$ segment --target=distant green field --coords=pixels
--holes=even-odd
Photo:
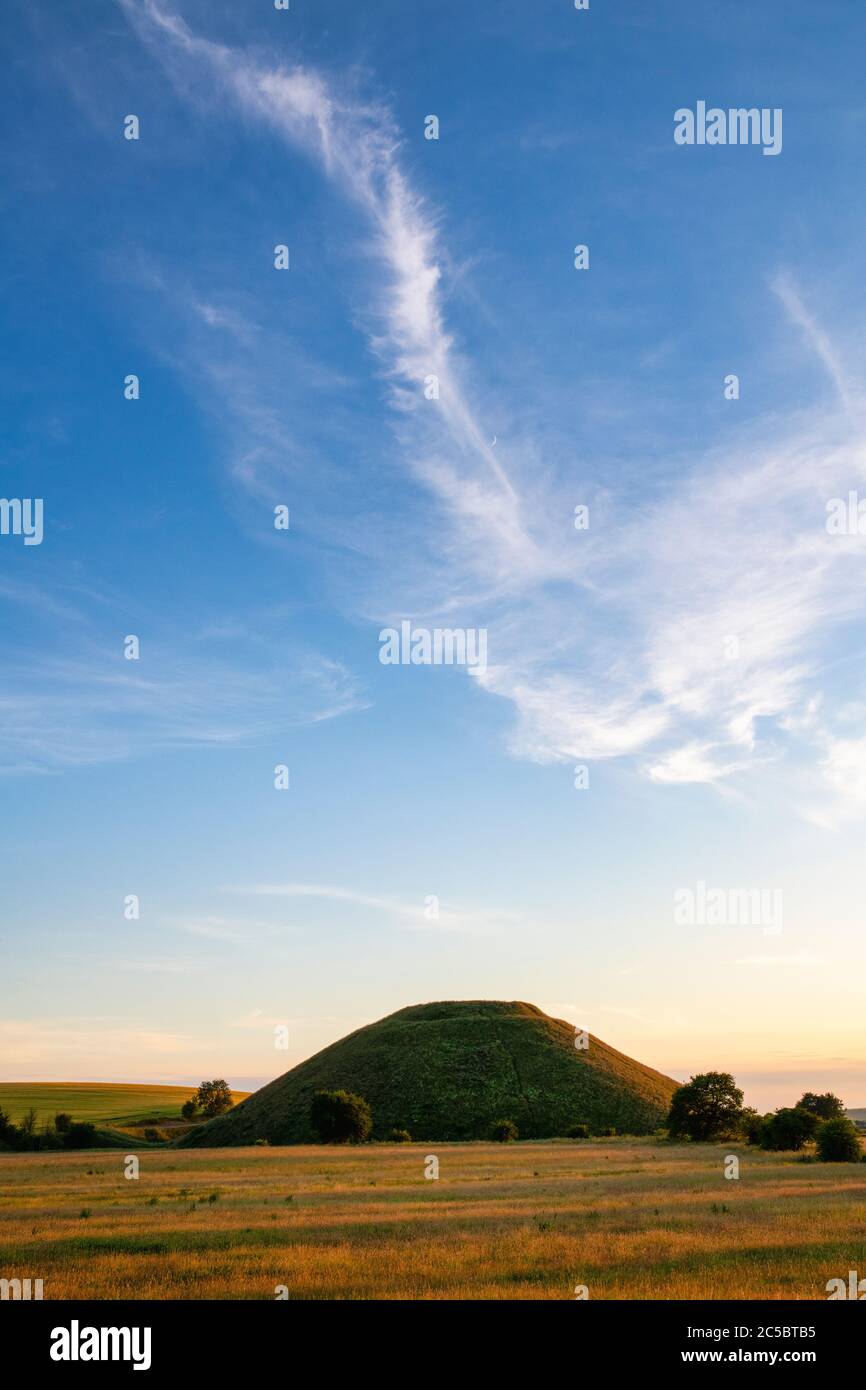
[[[10,1114],[13,1121],[18,1123],[29,1109],[36,1109],[40,1121],[51,1119],[58,1112],[67,1112],[75,1120],[128,1125],[145,1122],[156,1117],[180,1117],[181,1106],[193,1093],[193,1087],[151,1085],[82,1083],[0,1083],[0,1109]],[[233,1098],[237,1104],[248,1093],[235,1091]]]

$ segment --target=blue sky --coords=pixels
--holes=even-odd
[[[3,383],[3,496],[45,499],[43,544],[0,535],[3,628],[0,1067],[6,1079],[265,1080],[354,1028],[405,1005],[435,998],[525,998],[678,1078],[708,1067],[735,1070],[753,1104],[786,1104],[808,1085],[866,1104],[862,1017],[866,707],[863,676],[864,537],[827,533],[827,502],[866,490],[862,337],[862,16],[848,3],[616,4],[510,3],[296,0],[282,13],[264,0],[96,0],[59,6],[42,1],[10,7],[2,232],[9,368]],[[487,630],[487,670],[380,664],[379,631],[402,622]],[[783,110],[783,149],[675,145],[674,111],[697,104]],[[674,894],[702,883],[730,894],[759,888],[783,894],[784,926],[678,924]],[[140,376],[140,400],[123,399],[126,374]],[[275,245],[289,246],[290,270],[274,270]],[[574,270],[575,245],[589,246],[589,270]],[[290,507],[290,529],[274,530],[276,505]],[[140,638],[139,661],[124,660],[126,635]],[[123,139],[127,115],[139,116],[140,139]],[[276,765],[290,768],[289,790],[274,789]],[[289,1026],[288,1052],[274,1049],[276,1026]],[[574,506],[589,506],[589,528],[574,528]]]

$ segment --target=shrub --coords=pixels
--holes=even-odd
[[[808,1139],[812,1138],[819,1123],[818,1118],[809,1112],[798,1108],[782,1108],[774,1113],[767,1115],[762,1122],[759,1141],[762,1148],[773,1151],[800,1150]]]
[[[571,1126],[566,1132],[566,1137],[574,1139],[589,1139],[589,1126],[583,1123],[578,1123]]]
[[[143,1131],[143,1138],[150,1143],[166,1143],[169,1137],[165,1131],[153,1126],[146,1126]]]
[[[861,1158],[861,1149],[857,1130],[853,1123],[844,1116],[824,1121],[818,1128],[816,1137],[818,1157],[826,1162],[858,1162]]]
[[[72,1119],[71,1115],[65,1112],[58,1112],[54,1118],[54,1126],[57,1132],[64,1135],[69,1129],[72,1123]]]
[[[516,1125],[511,1119],[507,1119],[498,1121],[492,1128],[491,1136],[494,1141],[501,1142],[512,1142],[518,1140],[518,1130]]]
[[[343,1090],[316,1092],[311,1103],[310,1118],[311,1127],[322,1143],[363,1142],[369,1138],[372,1128],[372,1116],[369,1105],[363,1098]]]
[[[64,1136],[63,1143],[65,1149],[81,1149],[97,1146],[97,1134],[95,1125],[89,1122],[71,1122]]]
[[[8,1113],[0,1110],[0,1149],[14,1149],[19,1146],[21,1139],[20,1132],[17,1127],[11,1120]]]
[[[181,1117],[185,1120],[190,1120],[196,1115],[198,1108],[197,1104],[194,1098],[190,1098],[181,1106]]]
[[[34,1149],[41,1151],[55,1151],[63,1148],[63,1135],[58,1133],[53,1125],[48,1124],[43,1129],[31,1142]]]
[[[270,1141],[266,1138],[259,1138],[254,1141],[255,1146],[270,1146]]]
[[[605,1127],[599,1130],[599,1136],[604,1137],[611,1137],[616,1136],[617,1132],[615,1127],[609,1126],[611,1127]]]
[[[754,1108],[746,1108],[742,1111],[741,1120],[741,1133],[748,1143],[755,1145],[760,1144],[765,1116],[761,1116]]]
[[[393,1143],[408,1143],[412,1142],[411,1135],[407,1129],[392,1128],[386,1137],[388,1142]]]

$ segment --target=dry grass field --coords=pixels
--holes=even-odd
[[[45,1298],[272,1299],[279,1284],[295,1299],[572,1299],[578,1283],[595,1299],[824,1299],[827,1280],[856,1268],[866,1275],[866,1166],[817,1164],[740,1148],[740,1179],[724,1180],[722,1146],[671,1146],[661,1141],[619,1139],[574,1143],[467,1144],[144,1151],[138,1181],[123,1178],[123,1152],[0,1154],[0,1277],[43,1278]],[[439,1180],[424,1180],[426,1153],[439,1156]]]

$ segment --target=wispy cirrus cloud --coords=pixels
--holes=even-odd
[[[465,931],[484,930],[524,920],[519,914],[495,909],[455,907],[442,905],[432,896],[417,903],[409,902],[382,895],[330,885],[295,883],[280,884],[264,884],[243,888],[235,888],[230,891],[261,897],[313,899],[336,902],[375,911],[407,928]]]
[[[257,636],[257,619],[249,613],[238,627],[181,630],[142,616],[139,660],[124,658],[125,626],[87,620],[69,601],[60,612],[64,624],[69,623],[69,610],[79,614],[71,638],[57,633],[55,608],[47,609],[46,652],[7,660],[0,700],[0,773],[28,773],[121,760],[162,748],[248,746],[290,729],[367,708],[367,701],[355,678],[341,662],[294,644],[288,652]],[[7,594],[16,601],[7,611],[32,609],[26,585]]]
[[[390,619],[423,592],[426,615],[477,624],[479,611],[489,615],[490,655],[480,686],[510,702],[517,715],[509,740],[513,754],[540,762],[629,758],[655,783],[722,785],[782,759],[799,716],[819,696],[833,633],[854,620],[866,597],[865,537],[829,537],[824,528],[826,498],[866,482],[862,432],[862,390],[847,356],[787,273],[771,278],[766,311],[776,302],[830,375],[841,408],[805,408],[727,433],[729,442],[682,460],[671,480],[650,498],[635,499],[633,487],[584,475],[577,484],[570,460],[540,458],[533,441],[491,443],[478,368],[461,357],[444,319],[442,225],[410,182],[401,163],[401,137],[384,105],[359,97],[353,83],[203,39],[155,0],[120,0],[130,19],[185,88],[214,80],[239,112],[311,159],[367,226],[372,268],[369,301],[363,306],[371,347],[389,384],[397,438],[413,479],[427,488],[437,508],[437,565],[428,565],[418,586],[419,556],[367,577],[368,611]],[[817,764],[828,798],[848,797],[837,769],[849,754],[816,731],[799,745]],[[570,523],[572,504],[598,492],[590,529],[576,534]],[[208,326],[239,331],[216,305],[199,310]],[[244,480],[254,488],[261,458],[254,449],[243,458]],[[439,378],[440,400],[425,401],[422,386],[432,373]],[[279,416],[267,411],[268,426],[279,436]],[[256,409],[254,389],[244,408]]]

